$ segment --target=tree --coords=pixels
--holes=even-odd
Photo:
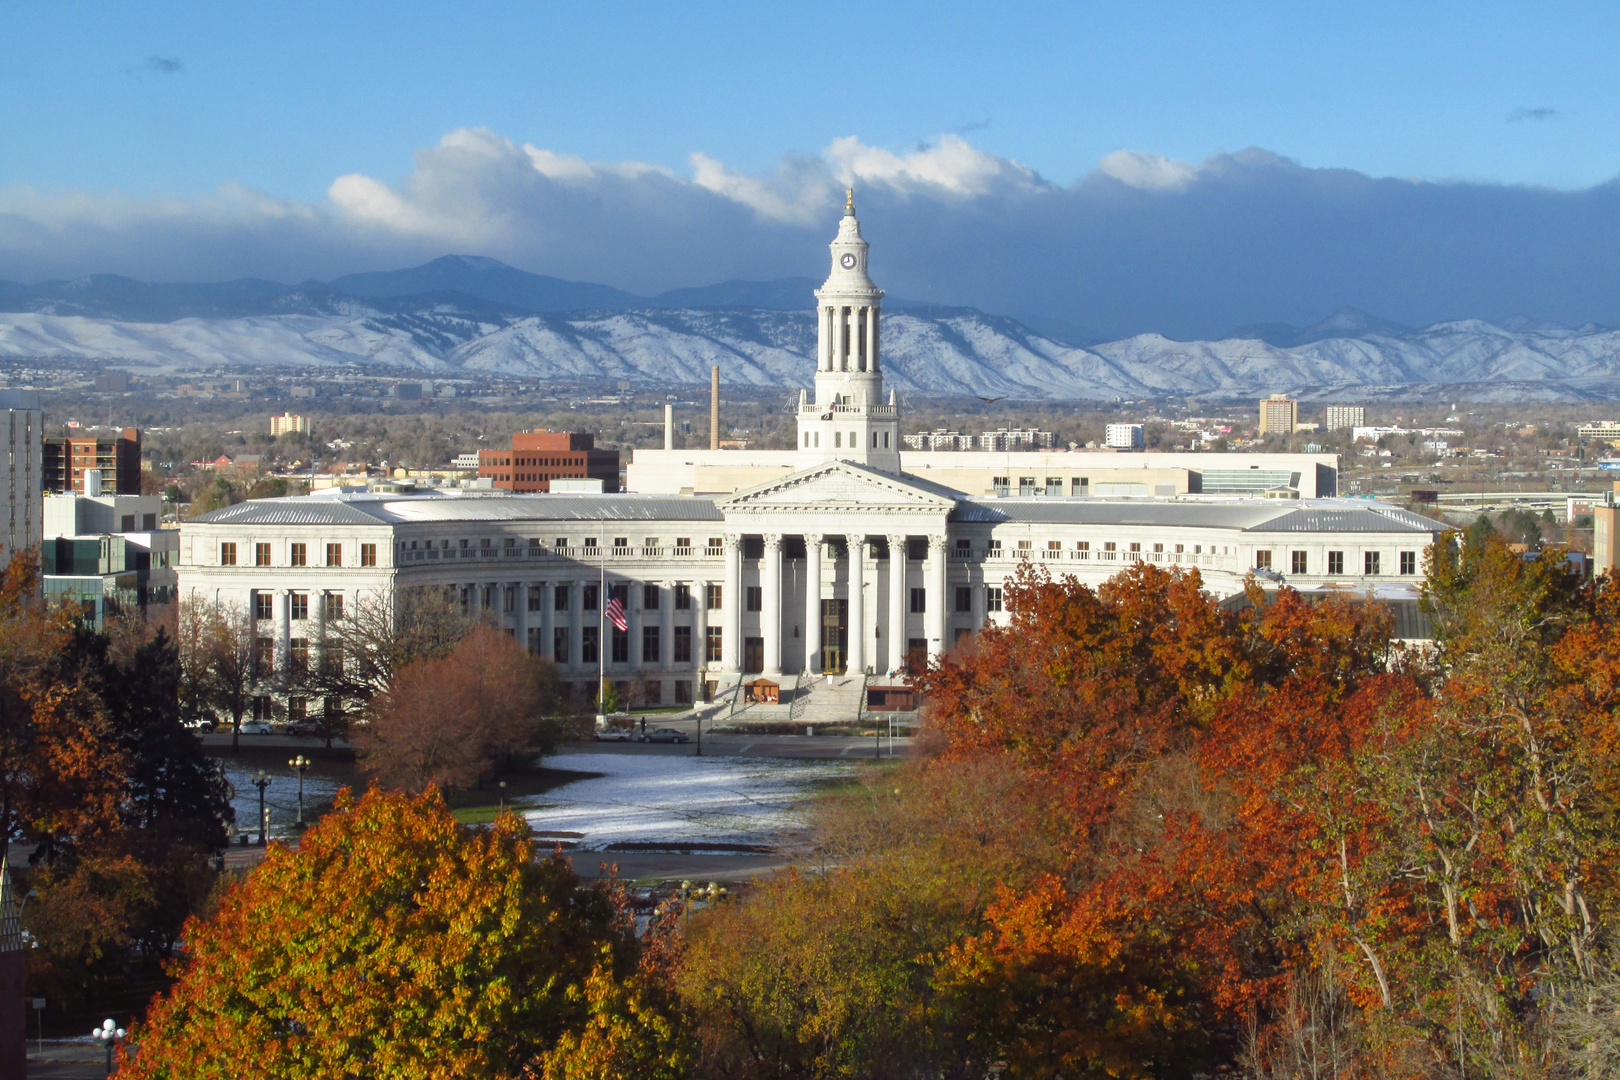
[[[178,637],[182,669],[181,687],[191,710],[208,713],[222,711],[231,719],[233,751],[239,747],[241,721],[250,708],[255,685],[270,672],[262,670],[254,624],[238,605],[205,602],[194,599],[183,602],[180,613]]]
[[[478,625],[444,657],[419,657],[399,672],[389,689],[372,700],[366,726],[355,736],[363,767],[385,782],[412,791],[435,785],[451,788],[467,787],[490,775],[502,760],[537,751],[555,738],[544,723],[547,715],[555,712],[558,701],[554,669],[519,646],[510,636],[490,626]]]
[[[335,811],[304,835],[297,852],[277,844],[247,879],[224,896],[211,919],[192,921],[174,989],[154,1003],[134,1038],[139,1050],[122,1074],[135,1080],[204,1075],[234,1075],[249,1061],[255,1075],[273,1078],[399,1077],[518,1078],[569,1032],[579,1032],[614,991],[590,979],[623,979],[635,966],[634,942],[604,892],[586,889],[561,858],[538,860],[525,826],[509,814],[479,832],[458,827],[436,791],[410,796],[372,791],[358,801],[341,794]]]
[[[398,591],[397,601],[381,594],[361,594],[339,619],[324,620],[320,645],[323,661],[298,676],[300,686],[311,692],[343,701],[363,703],[387,689],[399,673],[415,659],[443,657],[464,638],[474,623],[444,588],[411,588]]]

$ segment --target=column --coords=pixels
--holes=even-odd
[[[833,371],[834,342],[833,331],[834,326],[833,313],[833,307],[822,307],[820,317],[820,331],[818,363],[818,370],[825,371]]]
[[[875,305],[868,308],[867,325],[867,345],[868,371],[876,373],[879,369],[878,364],[878,342],[879,338],[878,327],[880,312],[878,307]]]
[[[724,538],[724,547],[726,564],[722,598],[722,669],[728,673],[740,673],[742,664],[742,621],[743,610],[741,557],[742,551],[742,536],[728,533]]]
[[[640,595],[640,582],[626,581],[622,583],[625,593],[625,614],[627,626],[628,661],[633,671],[640,672],[642,668],[642,645],[641,641],[644,618],[642,603],[644,597]],[[616,629],[609,623],[605,632],[611,634]]]
[[[288,670],[290,658],[290,612],[291,590],[277,590],[273,595],[273,614],[276,630],[274,653],[275,668],[278,673],[284,673]]]
[[[579,667],[583,664],[582,657],[582,607],[583,597],[579,581],[571,580],[566,583],[568,588],[568,607],[567,611],[569,638],[569,666]],[[594,662],[590,667],[595,668]]]
[[[707,630],[708,624],[707,591],[709,583],[705,578],[692,582],[693,608],[693,662],[696,670],[702,672],[708,662],[707,655]],[[694,693],[700,692],[702,687],[694,687]]]
[[[838,323],[839,327],[838,342],[841,360],[839,371],[852,371],[850,360],[851,346],[853,342],[854,333],[852,324],[854,316],[853,309],[841,306],[838,310]]]
[[[950,642],[945,639],[950,620],[947,611],[947,537],[942,536],[929,536],[928,561],[925,576],[927,594],[925,605],[929,660],[937,660],[950,646]]]
[[[551,582],[539,582],[534,585],[540,589],[540,640],[539,655],[548,660],[553,660],[554,622],[553,618],[554,598]]]
[[[667,671],[672,670],[674,650],[673,619],[673,612],[675,601],[675,582],[662,582],[660,586],[660,670]]]
[[[780,682],[782,649],[781,633],[782,617],[782,538],[780,534],[771,533],[764,536],[764,556],[762,570],[762,602],[761,619],[764,650],[763,675]]]
[[[906,660],[908,635],[907,626],[907,614],[909,606],[909,594],[906,575],[907,561],[907,537],[903,535],[888,535],[887,540],[889,548],[889,569],[890,583],[888,625],[885,632],[888,636],[887,669],[896,671],[902,669]]]
[[[466,585],[468,598],[467,611],[469,618],[475,621],[480,617],[482,606],[482,583],[473,582]]]
[[[805,618],[805,670],[814,675],[820,675],[823,669],[821,656],[822,640],[821,581],[822,535],[811,533],[804,536],[806,551]]]
[[[528,587],[526,582],[520,581],[513,583],[514,592],[514,635],[517,642],[524,651],[529,651],[528,630]]]
[[[867,548],[866,535],[851,534],[846,537],[849,555],[848,594],[848,637],[849,641],[847,671],[851,675],[858,675],[863,672],[867,663],[864,612],[864,566]]]

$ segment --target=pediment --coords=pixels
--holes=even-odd
[[[903,475],[898,476],[846,462],[828,462],[775,479],[716,500],[717,506],[728,516],[737,513],[808,510],[835,510],[847,512],[924,512],[947,513],[954,507],[956,499],[935,485]]]

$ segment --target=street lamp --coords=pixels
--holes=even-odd
[[[92,1037],[103,1044],[106,1049],[106,1065],[107,1075],[111,1076],[113,1063],[113,1050],[117,1041],[123,1039],[127,1033],[124,1029],[117,1027],[113,1019],[105,1019],[103,1026],[92,1031]]]
[[[253,776],[252,783],[259,789],[259,803],[260,847],[267,845],[267,823],[265,803],[265,789],[272,783],[272,778],[265,770],[261,769]]]
[[[298,778],[298,810],[296,827],[301,830],[305,827],[304,816],[303,788],[304,774],[312,762],[305,756],[300,754],[289,760],[288,764],[296,771]]]
[[[499,794],[499,802],[500,810],[504,813],[504,794],[507,786],[507,782],[503,780],[498,782]]]

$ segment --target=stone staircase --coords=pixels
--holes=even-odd
[[[739,700],[732,704],[737,688],[735,684],[718,692],[714,703],[708,707],[706,718],[714,723],[785,723],[807,726],[854,722],[860,714],[864,681],[860,675],[833,676],[830,681],[826,676],[813,676],[806,673],[798,675],[793,683],[783,678],[783,701],[777,704],[749,703]]]

